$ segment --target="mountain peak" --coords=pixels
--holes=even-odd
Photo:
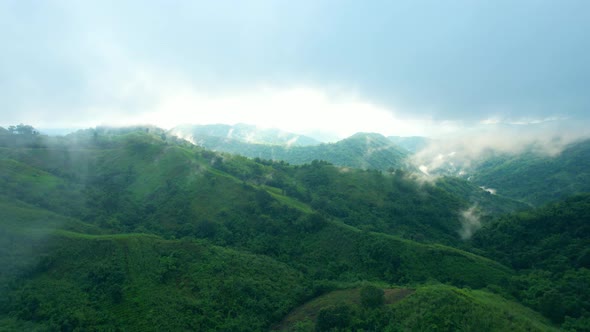
[[[362,138],[381,139],[387,139],[385,136],[379,133],[371,132],[358,132],[349,137],[350,139],[355,138]]]

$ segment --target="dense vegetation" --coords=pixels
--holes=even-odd
[[[327,161],[335,165],[363,169],[387,170],[392,169],[414,169],[407,160],[408,151],[393,143],[393,141],[379,134],[369,133],[359,133],[338,142],[330,144],[308,144],[309,140],[293,134],[274,135],[270,137],[267,132],[262,131],[257,136],[255,131],[248,137],[230,132],[231,128],[214,126],[194,127],[177,127],[170,132],[177,136],[187,138],[199,146],[215,151],[236,154],[252,158],[257,158],[266,160],[285,161],[292,164],[303,164],[310,163],[314,160],[322,160]],[[262,134],[266,134],[266,137],[258,137]],[[292,143],[285,139],[288,138],[292,139]],[[303,143],[296,144],[299,140]]]
[[[572,197],[563,202],[548,205],[538,210],[511,215],[489,224],[477,233],[472,240],[475,247],[480,249],[479,253],[486,255],[516,269],[520,273],[511,278],[507,291],[522,302],[539,311],[557,323],[566,322],[566,326],[578,331],[590,330],[590,254],[590,195],[586,194]]]
[[[565,198],[570,195],[582,192],[590,192],[590,170],[589,166],[590,154],[590,140],[570,144],[560,153],[556,155],[549,155],[532,147],[526,152],[518,155],[510,154],[502,154],[493,156],[478,164],[474,169],[469,172],[473,182],[483,186],[497,189],[499,194],[526,202],[531,204],[538,205]]]
[[[495,247],[494,226],[526,214],[542,215],[544,210],[519,214],[492,222],[498,215],[524,209],[523,205],[500,196],[492,195],[461,179],[447,178],[430,183],[401,170],[379,171],[338,167],[323,161],[293,166],[285,162],[246,158],[209,151],[178,139],[157,128],[90,129],[63,137],[46,137],[24,127],[0,131],[0,327],[6,330],[72,331],[161,330],[219,330],[236,331],[267,330],[278,324],[291,310],[332,290],[365,285],[357,304],[332,310],[328,307],[309,324],[303,321],[297,327],[304,330],[329,322],[345,315],[347,322],[341,328],[392,330],[427,330],[436,325],[440,330],[473,329],[481,325],[482,330],[545,330],[553,328],[543,318],[513,301],[519,301],[566,327],[583,327],[587,308],[580,298],[578,314],[566,310],[558,319],[533,302],[538,300],[532,289],[535,279],[550,285],[574,281],[583,286],[588,277],[585,263],[584,255],[573,257],[559,269],[555,265],[575,247],[544,262],[543,271],[521,266],[506,258],[506,247]],[[485,228],[469,243],[460,238],[465,210],[479,217]],[[555,236],[566,234],[563,243],[587,247],[587,235],[577,235],[588,210],[580,205],[578,227],[574,230],[554,229]],[[416,289],[415,293],[395,303],[378,300],[383,286],[402,285]],[[544,278],[546,272],[563,274]],[[507,236],[521,236],[511,230]],[[520,248],[525,256],[531,249]]]
[[[536,312],[484,290],[461,289],[449,286],[437,284],[433,285],[419,286],[416,290],[402,289],[382,289],[371,285],[332,292],[319,297],[293,311],[274,329],[286,331],[459,331],[552,331],[556,329]],[[373,302],[368,306],[364,300],[367,292],[372,293]]]
[[[172,135],[175,135],[191,141],[197,144],[211,144],[207,142],[214,142],[213,138],[218,138],[227,139],[227,142],[236,141],[255,144],[276,145],[301,146],[317,145],[321,142],[306,136],[283,131],[276,129],[272,129],[259,128],[253,125],[241,124],[232,125],[219,124],[209,125],[183,125],[175,127],[169,131]],[[220,140],[217,142],[224,142]]]

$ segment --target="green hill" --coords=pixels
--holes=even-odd
[[[331,292],[315,299],[292,311],[274,330],[291,331],[357,331],[361,330],[380,331],[559,331],[537,313],[519,304],[485,291],[464,289],[441,285],[420,286],[416,290],[400,289],[383,289],[382,304],[375,307],[369,307],[363,303],[363,288],[355,288]]]
[[[421,183],[405,172],[386,173],[336,167],[316,160],[309,165],[291,166],[284,163],[252,160],[231,155],[219,155],[176,140],[153,128],[110,130],[103,129],[80,132],[64,138],[47,138],[41,147],[3,148],[0,161],[6,165],[2,168],[4,184],[0,191],[56,212],[112,227],[117,231],[150,230],[159,234],[173,235],[179,237],[196,234],[198,228],[208,223],[216,224],[215,237],[229,236],[228,225],[242,220],[245,213],[257,220],[261,213],[273,218],[296,218],[284,208],[293,208],[295,212],[313,210],[330,218],[335,218],[347,224],[367,230],[383,232],[416,240],[451,244],[459,242],[460,212],[476,202],[469,196],[443,189],[442,184]],[[488,197],[482,208],[492,211],[496,207],[503,207],[504,212],[510,204],[495,197]]]
[[[283,131],[276,129],[271,129],[259,128],[253,125],[241,124],[234,125],[217,124],[213,125],[184,125],[175,127],[168,132],[173,135],[178,136],[200,145],[212,148],[208,145],[218,141],[218,145],[224,142],[229,143],[233,141],[256,144],[287,146],[302,146],[317,145],[321,142],[306,136]],[[216,140],[213,138],[218,138],[223,140]]]
[[[402,171],[390,172],[344,168],[317,161],[301,166],[216,153],[181,141],[154,127],[100,128],[82,131],[64,137],[26,136],[1,141],[0,154],[0,273],[0,327],[7,330],[227,330],[238,331],[265,330],[280,322],[287,313],[312,298],[351,283],[370,282],[414,286],[429,282],[440,282],[458,287],[487,288],[507,292],[502,286],[515,275],[513,270],[495,261],[457,248],[468,245],[458,235],[461,211],[473,205],[471,201],[437,183],[425,183]],[[487,203],[490,207],[503,202],[491,197]]]
[[[137,331],[186,330],[228,330],[243,331],[264,329],[311,293],[310,284],[299,271],[267,257],[213,246],[209,244],[192,241],[172,241],[145,234],[91,235],[62,231],[57,231],[40,239],[10,235],[14,244],[7,249],[14,255],[2,258],[6,264],[25,258],[31,263],[27,268],[21,266],[16,277],[4,279],[2,293],[0,326],[8,330],[114,330]],[[31,246],[30,250],[18,246],[24,242]],[[14,251],[22,254],[15,257]]]
[[[504,263],[518,270],[519,275],[512,277],[508,290],[524,303],[541,312],[557,323],[565,322],[575,330],[579,330],[583,326],[588,329],[587,323],[590,318],[590,261],[590,194],[572,196],[563,202],[551,204],[531,212],[525,212],[508,216],[487,225],[473,237],[473,244],[478,250],[477,252]]]
[[[549,156],[532,151],[517,155],[500,155],[489,158],[475,167],[470,173],[470,180],[479,185],[496,189],[499,194],[535,205],[539,205],[549,202],[559,200],[575,193],[590,192],[590,140],[570,144],[560,153],[554,156]]]
[[[248,157],[268,160],[283,161],[293,164],[303,164],[310,163],[314,160],[324,160],[336,165],[355,168],[385,170],[392,169],[414,169],[406,160],[408,151],[398,146],[382,135],[371,133],[359,133],[335,143],[314,145],[306,144],[287,144],[287,142],[276,139],[259,140],[233,135],[221,135],[218,130],[214,132],[206,131],[197,135],[189,133],[192,131],[183,131],[181,127],[170,131],[175,135],[188,138],[196,144],[204,148],[215,151],[236,154]],[[232,130],[224,127],[223,132]],[[294,136],[291,140],[298,137]]]

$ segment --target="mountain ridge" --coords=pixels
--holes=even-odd
[[[324,160],[339,166],[367,169],[374,169],[387,170],[391,168],[408,169],[414,169],[406,159],[409,152],[393,143],[384,136],[376,133],[357,133],[349,137],[334,143],[323,143],[315,145],[298,146],[294,145],[273,145],[248,143],[241,139],[235,139],[230,137],[212,136],[203,135],[198,137],[194,136],[190,139],[199,139],[193,142],[202,147],[215,151],[242,155],[251,158],[257,158],[277,161],[282,160],[291,164],[302,164],[309,163],[315,160]],[[181,132],[172,130],[170,133],[184,137]],[[224,130],[230,130],[228,126],[223,126]]]

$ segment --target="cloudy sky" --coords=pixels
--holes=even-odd
[[[336,0],[260,1],[218,0],[214,1],[0,0],[0,126],[24,122],[42,128],[87,127],[99,125],[152,124],[167,128],[184,123],[249,123],[307,133],[325,131],[340,138],[358,131],[374,131],[389,135],[419,135],[434,136],[504,127],[587,133],[590,122],[590,1],[582,0],[410,0],[358,1]]]

